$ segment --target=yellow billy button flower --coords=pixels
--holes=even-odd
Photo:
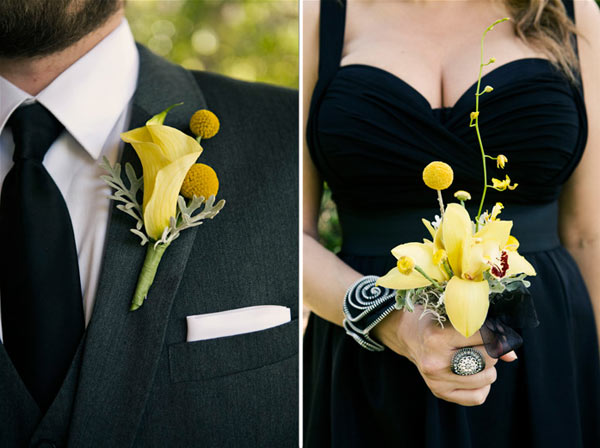
[[[505,155],[501,154],[499,154],[496,159],[497,163],[497,168],[503,169],[508,161],[507,157]]]
[[[154,240],[158,240],[169,223],[170,218],[176,216],[177,199],[184,179],[190,168],[196,161],[202,152],[202,147],[195,139],[174,128],[163,125],[166,111],[150,119],[145,126],[121,134],[122,140],[132,145],[136,152],[141,162],[143,170],[144,193],[143,200],[143,212],[144,224],[148,237]]]
[[[181,190],[181,194],[188,199],[192,199],[193,196],[206,198],[217,195],[219,184],[218,178],[216,172],[208,165],[197,163],[192,166],[188,172],[183,182]]]
[[[479,117],[479,113],[478,111],[474,111],[470,113],[470,120],[472,121]]]
[[[220,128],[220,123],[218,117],[212,112],[206,109],[202,109],[195,112],[192,116],[189,123],[190,129],[195,135],[203,139],[208,139],[217,134]]]
[[[423,171],[423,181],[431,189],[440,191],[449,188],[453,181],[453,170],[448,164],[438,161],[434,161],[427,165]]]
[[[400,272],[404,275],[408,275],[412,273],[415,267],[415,262],[413,258],[409,256],[401,256],[397,261],[397,267]]]
[[[464,201],[471,200],[471,196],[467,191],[461,190],[459,190],[454,193],[454,197],[460,201]]]
[[[499,180],[500,179],[492,178],[492,188],[493,188],[499,191],[505,191],[506,189],[513,190],[519,185],[515,183],[511,185],[511,180],[507,174],[506,177],[503,181]]]

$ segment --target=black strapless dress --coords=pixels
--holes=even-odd
[[[600,362],[593,312],[586,287],[575,262],[560,242],[557,229],[558,195],[582,156],[587,137],[587,124],[582,90],[568,81],[546,59],[526,58],[502,65],[486,75],[481,85],[493,85],[494,92],[480,98],[480,125],[487,154],[505,154],[509,161],[505,173],[489,163],[491,177],[503,178],[506,173],[520,186],[514,191],[488,194],[487,208],[499,200],[505,204],[502,219],[515,218],[514,234],[522,244],[519,250],[538,271],[530,287],[540,322],[539,328],[521,330],[524,342],[514,363],[498,362],[498,378],[483,406],[466,408],[434,398],[413,363],[389,350],[376,354],[363,349],[339,327],[311,314],[304,341],[304,442],[306,447],[360,447],[367,446],[492,448],[523,447],[600,448]],[[452,190],[468,190],[478,205],[482,186],[481,160],[475,133],[468,125],[470,112],[474,109],[474,84],[452,108],[432,109],[427,100],[412,87],[389,72],[366,65],[339,66],[342,51],[346,2],[322,0],[319,78],[312,101],[307,136],[313,160],[332,191],[339,212],[343,241],[340,259],[365,275],[384,275],[396,262],[389,252],[394,245],[427,237],[419,218],[432,218],[436,211],[435,194],[423,185],[420,174],[426,164],[436,159],[449,163],[456,173]],[[565,0],[568,10],[573,18],[572,0]]]

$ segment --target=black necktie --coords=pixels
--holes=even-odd
[[[8,122],[13,134],[15,149],[13,158],[14,164],[4,180],[0,200],[0,234],[2,238],[0,257],[0,298],[4,345],[13,363],[31,394],[43,411],[47,410],[57,393],[67,372],[84,330],[83,308],[76,247],[69,212],[61,193],[42,163],[44,156],[63,128],[59,121],[39,103],[17,108]]]

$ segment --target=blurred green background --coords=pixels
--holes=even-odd
[[[325,182],[324,186],[318,223],[318,228],[319,240],[322,245],[335,253],[340,252],[342,240],[341,233],[341,228],[339,222],[336,206],[331,197],[331,191]]]
[[[189,69],[212,71],[243,80],[264,82],[298,88],[298,0],[284,0],[261,1],[253,0],[128,0],[126,4],[126,15],[136,40],[160,55]]]

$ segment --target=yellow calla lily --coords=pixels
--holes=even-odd
[[[448,277],[446,273],[439,266],[434,263],[433,259],[435,248],[434,243],[418,243],[414,242],[400,245],[396,247],[392,250],[392,254],[398,259],[405,257],[411,257],[414,261],[414,265],[419,267],[431,278],[437,281],[445,281]],[[394,267],[384,276],[378,279],[377,284],[392,289],[399,289],[403,290],[424,287],[432,283],[416,270],[412,270],[409,274],[405,274],[401,273],[398,267]]]
[[[445,302],[446,311],[451,322],[455,329],[464,336],[468,338],[481,328],[486,318],[489,306],[489,286],[486,280],[478,281],[465,280],[455,276],[446,284],[445,297]]]
[[[202,152],[202,147],[195,139],[174,128],[160,124],[151,123],[144,126],[121,134],[122,140],[132,145],[136,152],[142,164],[144,184],[143,212],[146,231],[147,235],[154,240],[158,240],[169,223],[170,218],[176,216],[177,199],[185,176]]]

